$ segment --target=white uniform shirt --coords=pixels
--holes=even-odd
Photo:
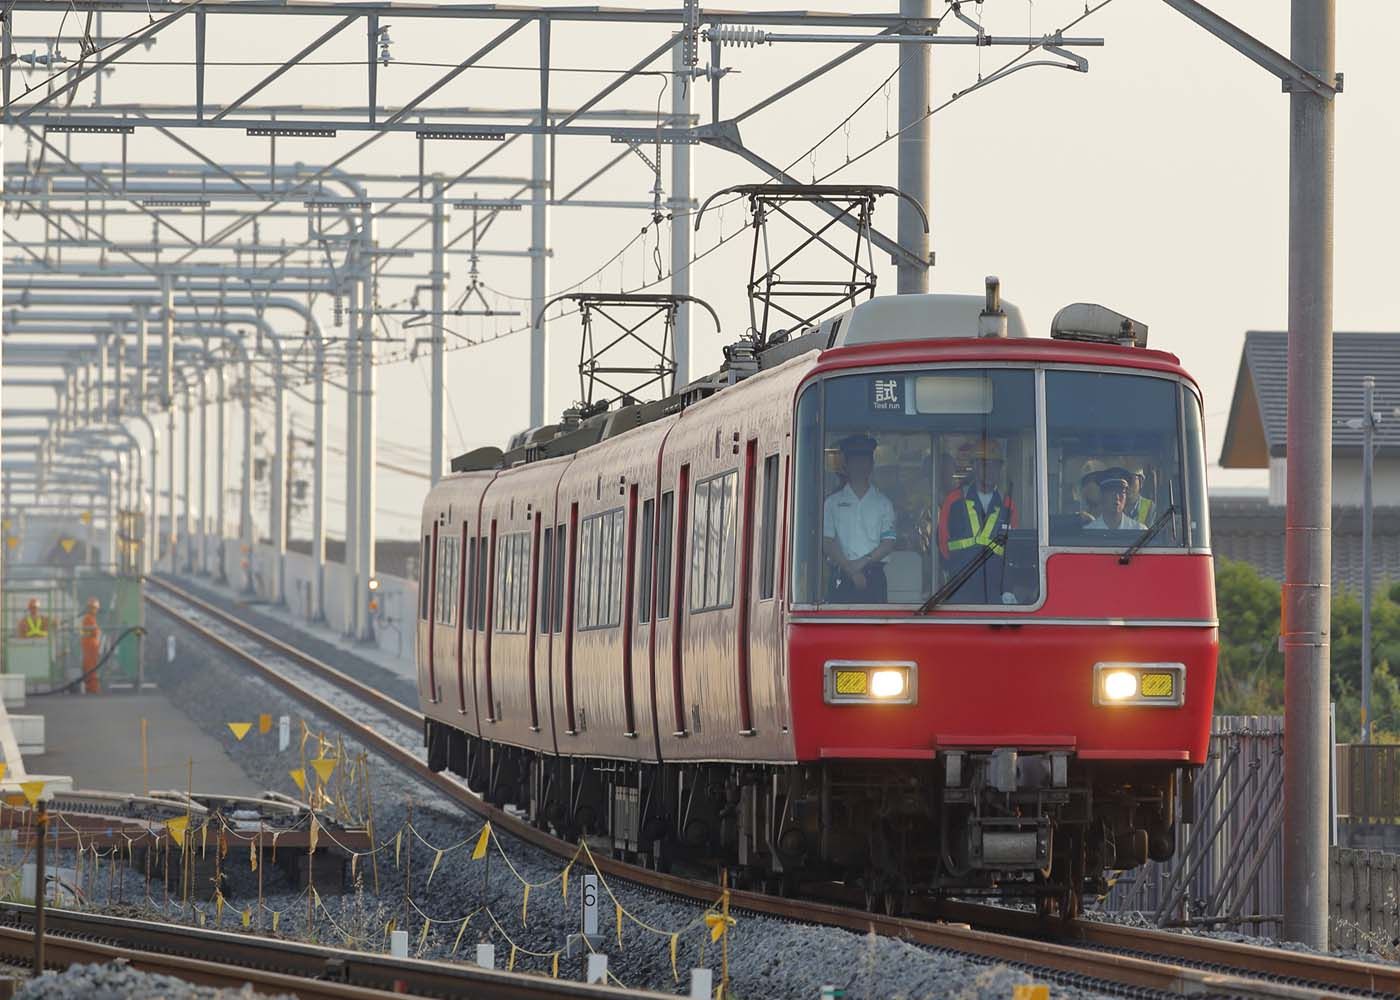
[[[871,484],[863,496],[858,497],[848,484],[827,498],[824,505],[824,537],[837,539],[845,557],[850,561],[870,555],[884,540],[897,538],[894,528],[894,510],[891,501]]]
[[[1116,529],[1110,528],[1101,514],[1085,526],[1085,530],[1145,530],[1146,525],[1129,516],[1125,513]]]

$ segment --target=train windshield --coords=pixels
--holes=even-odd
[[[1042,560],[1053,549],[1181,548],[1207,545],[1199,405],[1190,390],[1171,379],[1094,371],[973,368],[866,372],[828,377],[805,388],[798,402],[792,579],[794,605],[986,607],[1027,608],[1041,601]],[[1046,455],[1038,455],[1037,378],[1044,378]]]

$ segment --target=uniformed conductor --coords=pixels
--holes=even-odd
[[[866,434],[845,437],[840,444],[847,484],[826,499],[823,512],[824,552],[835,568],[828,597],[834,603],[883,604],[888,599],[883,560],[894,549],[896,540],[893,503],[871,483],[877,441]]]

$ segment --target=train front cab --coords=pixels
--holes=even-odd
[[[1217,641],[1205,495],[1201,408],[1197,390],[1168,354],[1108,347],[1026,341],[999,342],[997,364],[986,364],[986,343],[943,341],[935,350],[887,349],[830,352],[799,392],[796,410],[789,649],[796,756],[813,774],[810,800],[793,813],[824,865],[864,864],[867,885],[893,892],[946,888],[1024,890],[1028,895],[1095,886],[1104,869],[1128,868],[1172,853],[1175,784],[1205,760],[1213,698]],[[892,500],[898,542],[884,562],[888,593],[884,603],[841,604],[834,565],[819,546],[831,529],[828,500],[844,485],[840,443],[855,434],[876,438],[874,486]],[[980,510],[1016,508],[1015,518],[971,546],[939,533],[944,510],[964,504],[976,493]],[[1093,488],[1100,478],[1126,468],[1143,485],[1123,502],[1141,516],[1119,522],[1116,499]]]

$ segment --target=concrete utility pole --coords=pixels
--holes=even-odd
[[[430,484],[436,485],[444,473],[444,407],[445,385],[444,359],[445,337],[444,314],[445,256],[445,222],[444,181],[439,175],[432,179],[431,264],[430,280],[431,310],[430,336],[431,342]]]
[[[541,318],[538,324],[533,324],[547,301],[549,273],[547,251],[549,244],[548,204],[549,197],[548,166],[549,136],[540,132],[532,134],[531,240],[529,250],[531,266],[530,339],[529,426],[536,427],[545,423],[548,355],[546,338],[549,325],[548,318]],[[549,123],[542,113],[539,121],[542,126]]]
[[[373,218],[370,205],[361,208],[361,233],[363,253],[363,272],[362,311],[359,316],[361,345],[360,362],[359,456],[360,464],[358,513],[361,529],[359,536],[359,575],[356,593],[356,639],[369,642],[373,635],[368,609],[370,581],[375,577],[376,507],[376,427],[377,423],[374,321]]]
[[[1290,92],[1289,197],[1287,488],[1283,640],[1285,663],[1284,860],[1284,938],[1324,950],[1328,947],[1329,778],[1332,749],[1329,740],[1331,567],[1333,308],[1333,199],[1334,101],[1295,83]],[[1335,79],[1335,0],[1291,0],[1291,60],[1327,83]]]
[[[196,566],[199,573],[205,576],[209,574],[208,533],[209,510],[208,500],[208,370],[201,368],[198,375],[199,401],[198,463],[199,469],[199,500],[198,543],[199,555]]]
[[[930,86],[930,46],[919,43],[903,43],[898,46],[900,60],[898,114],[898,188],[919,202],[931,219],[933,215],[931,200],[931,119],[928,115]],[[901,248],[928,264],[930,237],[918,212],[901,199],[898,208],[897,240]],[[931,268],[902,258],[897,261],[897,292],[901,294],[929,292]],[[931,17],[931,0],[900,0],[900,15],[911,19]]]
[[[1372,678],[1372,626],[1371,619],[1373,559],[1371,550],[1373,533],[1373,465],[1375,428],[1378,420],[1374,404],[1375,377],[1366,375],[1363,379],[1363,413],[1361,418],[1363,435],[1363,490],[1362,557],[1363,561],[1361,677],[1361,725],[1360,742],[1370,744],[1372,731],[1371,712]]]
[[[216,368],[216,440],[215,497],[213,531],[217,546],[215,579],[222,584],[227,582],[225,541],[226,527],[225,515],[226,435],[225,421],[226,379],[224,366],[221,362]]]
[[[184,500],[181,522],[181,531],[185,545],[184,568],[186,572],[192,572],[194,565],[192,542],[192,501],[193,497],[192,484],[193,465],[192,436],[193,420],[191,391],[187,380],[183,387],[183,486]]]
[[[670,290],[673,295],[689,296],[691,287],[690,261],[692,249],[692,225],[689,219],[692,175],[691,147],[684,142],[670,146],[671,166],[670,196],[668,206],[671,216],[671,273]],[[686,57],[686,45],[678,44],[672,48],[672,121],[677,124],[689,121],[694,83]],[[688,383],[690,362],[690,302],[680,301],[675,317],[673,354],[676,366],[675,385],[677,390]]]

